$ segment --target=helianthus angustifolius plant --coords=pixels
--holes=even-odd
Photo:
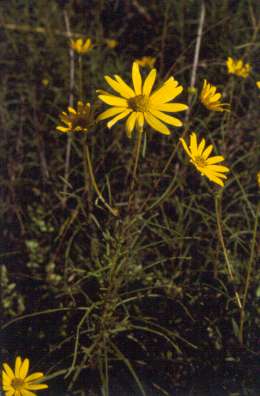
[[[203,86],[200,95],[200,99],[203,105],[209,110],[222,112],[225,111],[230,111],[229,106],[230,108],[230,105],[226,103],[222,103],[220,102],[222,95],[222,94],[215,92],[217,91],[217,87],[207,82],[207,80],[204,80]]]
[[[67,113],[63,111],[59,116],[60,120],[64,125],[59,125],[55,128],[60,132],[66,133],[75,132],[88,132],[89,128],[94,124],[93,115],[91,109],[90,103],[85,104],[81,101],[77,101],[77,108],[68,107]]]
[[[70,41],[70,45],[73,50],[80,55],[83,55],[89,52],[93,47],[93,45],[90,38],[87,38],[85,41],[81,38],[73,40]]]
[[[151,70],[143,83],[138,64],[134,62],[132,68],[132,74],[133,88],[126,84],[122,78],[114,74],[114,79],[108,76],[104,76],[106,81],[120,96],[116,96],[102,90],[97,91],[101,100],[112,107],[99,115],[97,119],[98,121],[113,117],[107,124],[110,129],[115,123],[128,116],[126,123],[126,131],[128,136],[131,137],[133,131],[136,126],[139,131],[142,131],[145,122],[156,131],[166,135],[170,135],[170,130],[164,123],[177,127],[183,126],[182,121],[165,113],[173,113],[183,111],[189,107],[185,104],[179,103],[168,103],[174,99],[183,91],[183,88],[172,76],[159,88],[152,93],[157,73],[156,69]]]
[[[15,369],[13,370],[7,363],[3,363],[2,377],[3,391],[5,392],[5,396],[36,396],[36,394],[31,391],[36,391],[49,388],[47,384],[39,383],[40,380],[43,380],[44,375],[40,372],[36,372],[28,376],[29,366],[29,359],[22,360],[20,356],[18,356],[15,361]]]
[[[197,139],[197,135],[194,131],[190,136],[190,143],[189,148],[184,139],[180,138],[182,144],[184,149],[189,157],[190,157],[190,161],[202,175],[207,177],[210,180],[219,185],[223,187],[224,186],[223,179],[227,179],[225,173],[229,172],[229,168],[225,166],[218,164],[224,160],[224,156],[215,156],[209,157],[213,149],[212,144],[205,148],[206,143],[204,138],[198,145]]]
[[[154,57],[149,56],[145,56],[139,59],[136,59],[135,62],[139,64],[138,65],[142,67],[146,67],[151,69],[153,68],[156,61],[156,58]]]
[[[243,63],[245,62],[241,59],[236,60],[230,57],[228,57],[228,59],[226,61],[227,70],[229,74],[234,74],[238,76],[243,78],[247,78],[251,71],[251,67],[249,63]]]

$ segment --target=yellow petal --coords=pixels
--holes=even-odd
[[[18,356],[15,361],[15,376],[16,378],[20,378],[20,370],[22,363],[22,361],[20,356]]]
[[[163,134],[168,135],[170,134],[170,131],[167,126],[157,119],[151,114],[147,113],[144,113],[144,117],[147,123],[154,129],[159,132]]]
[[[75,109],[72,107],[68,107],[68,111],[73,114],[76,115],[77,114]]]
[[[157,118],[158,118],[162,121],[166,123],[174,126],[179,127],[183,125],[182,121],[176,118],[163,113],[157,110],[151,110],[150,113],[156,117]]]
[[[7,374],[5,371],[2,371],[2,377],[3,385],[7,386],[11,384],[12,380]]]
[[[165,82],[163,86],[156,91],[150,96],[151,104],[153,106],[162,104],[171,101],[183,91],[183,87],[181,86],[176,87],[176,83],[178,83],[172,78],[171,78]]]
[[[211,97],[210,98],[210,102],[216,102],[223,96],[219,93],[216,94]]]
[[[131,109],[127,109],[115,117],[110,121],[107,123],[107,127],[110,129],[115,123],[124,118],[132,111]]]
[[[24,382],[25,380],[25,384],[26,383],[37,380],[43,377],[44,376],[43,373],[39,372],[36,372],[32,374],[25,378]]]
[[[119,82],[123,90],[127,93],[128,97],[134,97],[135,95],[135,93],[132,88],[129,87],[120,76],[116,75],[114,75],[115,79]]]
[[[190,151],[184,139],[182,138],[179,139],[182,144],[184,149],[190,158],[192,156]]]
[[[33,384],[29,383],[27,384],[26,385],[26,389],[33,390],[47,389],[48,387],[48,385],[46,384]]]
[[[11,390],[8,390],[5,394],[5,396],[12,396],[16,393],[15,392],[12,388]]]
[[[128,107],[128,103],[127,103],[126,99],[111,95],[99,95],[98,97],[104,102],[110,105],[114,106],[118,106],[126,108]]]
[[[20,396],[20,395],[23,396],[36,396],[36,394],[32,392],[28,391],[30,390],[22,389],[19,393],[18,395],[15,394],[15,396]]]
[[[200,143],[198,147],[198,154],[200,157],[202,153],[206,143],[204,138],[203,138]]]
[[[152,69],[145,80],[143,87],[143,94],[149,96],[152,90],[156,77],[157,73],[156,69]]]
[[[99,116],[98,114],[97,121],[98,121],[106,119],[112,117],[117,114],[123,112],[125,109],[121,107],[114,107],[102,112]]]
[[[224,185],[223,181],[219,178],[213,175],[207,175],[207,176],[209,179],[210,180],[214,182],[222,187],[224,186]]]
[[[157,110],[168,112],[177,112],[184,111],[188,109],[188,106],[186,104],[176,103],[163,103],[165,104],[160,104],[156,106],[155,107],[156,111]]]
[[[228,172],[230,171],[229,168],[226,167],[221,165],[209,165],[209,169],[213,171],[220,172]]]
[[[129,93],[129,89],[125,89],[124,85],[123,85],[118,82],[114,80],[110,77],[108,76],[106,76],[104,77],[108,84],[117,92],[123,97],[125,98],[129,98],[133,96],[132,95],[131,90]]]
[[[69,132],[70,132],[70,128],[59,126],[57,126],[56,129],[61,132],[66,132],[64,133]]]
[[[198,151],[197,144],[197,137],[195,133],[193,132],[190,137],[190,149],[192,156],[196,156]]]
[[[211,164],[216,164],[216,163],[224,161],[224,157],[222,156],[214,156],[212,157],[207,159],[207,163],[208,165]]]
[[[132,112],[128,118],[126,122],[126,132],[128,137],[131,138],[133,130],[134,129],[137,118],[137,112]]]
[[[206,160],[209,156],[211,153],[213,149],[213,145],[209,145],[202,154],[202,157]]]
[[[20,370],[20,378],[23,379],[27,376],[29,368],[29,359],[25,359],[21,365]]]
[[[139,65],[135,62],[134,61],[132,68],[132,79],[135,92],[136,95],[140,95],[142,92],[142,80],[139,68]]]
[[[7,363],[3,363],[3,366],[6,373],[10,379],[13,379],[15,376],[13,371]]]

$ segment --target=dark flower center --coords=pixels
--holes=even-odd
[[[129,99],[128,100],[129,107],[134,111],[145,112],[148,110],[149,106],[149,97],[145,95],[138,95],[134,97]]]

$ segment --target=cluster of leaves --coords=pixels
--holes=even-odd
[[[1,60],[2,88],[0,94],[1,139],[0,154],[4,166],[0,176],[0,185],[4,195],[0,210],[5,219],[2,242],[6,252],[2,255],[1,280],[3,359],[10,360],[17,355],[29,356],[50,376],[57,377],[57,383],[50,381],[48,393],[55,395],[61,387],[81,395],[178,394],[182,395],[235,394],[253,395],[257,385],[255,363],[258,321],[256,299],[259,292],[259,281],[253,243],[257,213],[257,193],[256,174],[258,170],[260,136],[257,124],[259,99],[254,78],[230,80],[226,73],[225,60],[229,55],[240,57],[246,53],[257,77],[257,50],[256,1],[208,1],[206,5],[206,20],[198,70],[198,89],[205,77],[227,93],[233,90],[232,115],[210,114],[196,102],[190,116],[190,127],[201,133],[220,148],[232,171],[221,200],[223,233],[228,255],[235,273],[235,282],[230,282],[221,245],[218,237],[213,188],[190,167],[180,167],[183,155],[180,151],[165,174],[160,173],[177,143],[179,131],[166,139],[148,130],[145,153],[141,159],[133,210],[128,214],[127,204],[133,142],[128,140],[120,123],[109,132],[104,125],[98,125],[87,137],[91,151],[97,183],[108,201],[119,208],[120,217],[114,218],[96,197],[90,185],[82,152],[84,136],[73,137],[68,181],[63,180],[68,136],[56,133],[57,116],[67,105],[71,92],[76,99],[80,89],[84,92],[85,99],[96,102],[96,88],[105,88],[102,76],[116,73],[127,77],[133,60],[144,55],[155,55],[161,78],[172,73],[187,89],[189,85],[199,17],[197,1],[143,1],[48,1],[23,1],[10,0],[10,7],[2,7],[0,52],[5,55]],[[66,22],[68,18],[72,32],[90,36],[96,45],[82,61],[83,87],[79,87],[77,77],[74,91],[70,92],[70,64]],[[234,298],[235,289],[242,297],[246,285],[249,263],[252,267],[243,318]],[[117,39],[119,44],[114,50],[102,44],[108,36]],[[241,339],[241,320],[244,327]]]

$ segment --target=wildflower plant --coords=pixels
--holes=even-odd
[[[48,384],[40,383],[44,378],[44,374],[41,372],[36,372],[32,374],[28,375],[29,368],[30,362],[26,357],[23,361],[19,355],[15,361],[15,366],[14,371],[7,363],[3,363],[2,377],[3,391],[5,392],[5,396],[37,396],[33,391],[43,390],[48,388]]]
[[[112,78],[108,76],[104,76],[106,81],[120,96],[116,96],[104,91],[98,91],[100,100],[113,107],[99,115],[97,119],[99,121],[113,117],[106,125],[109,129],[119,121],[127,117],[125,126],[127,135],[130,138],[135,127],[142,132],[145,122],[156,131],[166,135],[171,134],[167,124],[175,127],[179,127],[183,125],[182,121],[167,114],[179,112],[187,110],[188,106],[182,103],[169,103],[174,99],[183,91],[183,88],[172,76],[159,88],[153,92],[152,91],[156,78],[157,73],[156,69],[152,69],[143,83],[138,63],[134,62],[132,66],[132,74],[133,88],[126,84],[120,76],[116,75]]]
[[[233,74],[239,77],[246,78],[248,77],[251,71],[251,65],[248,63],[243,63],[245,62],[241,59],[236,60],[230,57],[228,57],[228,59],[226,61],[227,70],[228,74]]]
[[[200,94],[200,98],[201,102],[208,110],[220,112],[226,111],[230,111],[229,109],[230,105],[226,103],[221,103],[220,99],[221,101],[222,94],[217,92],[217,87],[207,82],[207,80],[204,80],[203,86]]]
[[[57,126],[56,129],[60,132],[64,133],[79,132],[88,132],[92,125],[93,127],[94,120],[92,112],[90,103],[84,103],[78,100],[76,108],[69,106],[67,112],[62,112],[59,117],[62,124]]]

